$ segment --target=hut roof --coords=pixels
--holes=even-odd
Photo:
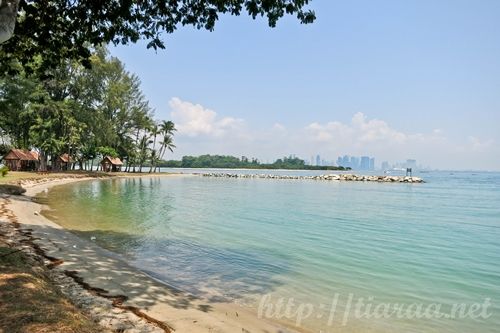
[[[108,156],[106,156],[101,163],[107,160],[113,165],[119,166],[123,165],[123,162],[119,159],[121,158],[115,157],[115,158]]]
[[[7,160],[16,160],[18,159],[24,161],[38,161],[39,156],[37,152],[19,149],[12,149],[5,155],[4,159]]]
[[[66,153],[61,155],[60,154],[59,158],[62,162],[67,163],[68,163],[72,162],[72,158],[69,156],[70,155]]]

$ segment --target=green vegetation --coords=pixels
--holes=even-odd
[[[45,268],[23,253],[12,248],[3,246],[0,250],[0,310],[2,314],[0,318],[0,331],[13,333],[32,332],[42,332],[65,333],[69,332],[90,333],[103,332],[101,328],[79,310],[65,297],[59,292],[49,279]]]
[[[257,159],[249,159],[243,156],[241,159],[233,156],[213,155],[202,155],[197,157],[193,156],[184,156],[181,161],[176,160],[162,161],[158,165],[162,167],[195,168],[236,168],[259,169],[280,169],[323,170],[349,170],[349,168],[330,166],[314,166],[306,165],[304,160],[294,157],[286,157],[277,160],[273,163],[269,164],[260,163]]]
[[[3,177],[5,177],[8,173],[9,170],[7,166],[1,166],[0,169],[0,175]]]
[[[20,72],[11,76],[0,76],[0,139],[16,148],[33,149],[40,153],[40,170],[47,170],[48,166],[55,166],[57,158],[66,152],[83,170],[87,170],[104,156],[108,155],[121,158],[125,164],[125,171],[141,171],[147,161],[150,166],[150,172],[154,170],[159,159],[174,148],[172,136],[175,131],[175,125],[170,121],[157,121],[153,119],[153,113],[140,88],[140,82],[137,76],[126,71],[119,59],[109,56],[105,48],[98,48],[90,59],[93,68],[88,69],[74,61],[67,61],[61,66],[50,71],[44,70],[51,75],[30,74],[19,65]],[[30,64],[31,68],[38,68],[41,62],[35,61]],[[8,149],[4,143],[0,148],[5,153]]]

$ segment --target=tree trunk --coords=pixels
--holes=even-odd
[[[39,158],[40,160],[39,171],[43,171],[41,172],[47,171],[47,158],[46,154],[42,151],[40,151],[40,155]]]
[[[19,0],[0,0],[0,44],[6,41],[11,38],[14,32],[17,15],[18,10]]]

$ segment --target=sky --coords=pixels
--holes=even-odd
[[[500,1],[440,0],[359,0],[349,1],[313,0],[308,7],[316,12],[317,20],[311,25],[302,25],[293,17],[283,18],[273,30],[264,19],[254,20],[245,15],[238,17],[222,16],[212,32],[181,26],[174,34],[164,35],[166,50],[147,50],[144,43],[125,46],[111,47],[111,53],[125,63],[127,70],[138,75],[145,95],[154,109],[156,118],[174,120],[178,129],[174,138],[177,148],[168,158],[178,159],[184,155],[215,154],[255,157],[265,162],[293,154],[306,160],[319,154],[322,159],[335,161],[339,155],[374,156],[378,166],[382,161],[397,162],[415,158],[421,165],[442,169],[500,170]]]

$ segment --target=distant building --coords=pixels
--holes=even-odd
[[[344,155],[343,157],[341,156],[340,155],[337,159],[337,165],[340,166],[348,168],[346,167],[351,167],[350,158],[348,155]]]
[[[417,161],[414,159],[407,159],[406,164],[405,162],[405,167],[408,168],[417,169]]]
[[[390,168],[390,166],[388,162],[387,161],[383,161],[385,162],[382,162],[381,167],[381,169],[385,171],[385,170],[389,170]]]
[[[375,158],[367,156],[358,157],[354,156],[344,155],[343,157],[339,156],[337,159],[337,164],[338,166],[349,167],[354,170],[374,170],[375,168]]]
[[[320,155],[317,155],[316,158],[316,166],[321,166],[321,159]]]
[[[350,159],[350,167],[354,170],[356,170],[360,168],[360,159],[358,157],[352,156]]]
[[[370,168],[370,157],[366,156],[362,156],[360,162],[360,170],[369,170]]]

